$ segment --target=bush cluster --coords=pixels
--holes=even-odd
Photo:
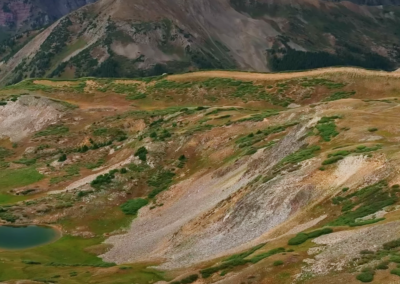
[[[148,204],[149,202],[147,199],[137,198],[136,199],[130,200],[120,206],[121,210],[127,215],[136,215],[140,209]]]
[[[147,159],[148,150],[143,146],[138,149],[134,155],[137,157],[139,157],[140,160],[145,162]]]
[[[110,184],[115,177],[115,173],[119,172],[118,171],[116,168],[115,170],[111,170],[110,172],[103,175],[100,175],[96,177],[96,179],[91,182],[91,186],[96,189],[99,189],[104,185]]]
[[[302,232],[302,233],[297,234],[294,238],[291,238],[288,242],[289,245],[297,245],[301,244],[305,242],[309,239],[318,237],[325,234],[329,234],[333,232],[334,231],[330,228],[325,228],[318,230],[307,233]]]

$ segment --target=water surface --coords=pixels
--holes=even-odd
[[[43,245],[56,240],[61,234],[55,229],[50,227],[40,226],[30,225],[32,226],[0,226],[0,249],[14,250],[31,248],[38,246]]]

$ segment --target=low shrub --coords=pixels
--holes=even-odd
[[[349,224],[350,227],[354,227],[367,225],[372,224],[385,220],[385,218],[378,218],[376,219],[372,219],[361,221],[350,223]]]
[[[285,251],[285,248],[279,248],[273,249],[267,252],[257,255],[250,259],[243,259],[250,255],[260,248],[265,245],[264,243],[256,246],[245,252],[238,254],[233,255],[223,261],[222,264],[212,267],[201,270],[200,272],[203,278],[207,278],[216,272],[221,271],[225,274],[231,269],[237,266],[245,265],[250,262],[252,263],[256,263],[269,256]]]
[[[22,260],[22,263],[32,265],[39,265],[42,263],[40,262],[29,260]]]
[[[392,270],[391,269],[390,273],[395,275],[400,276],[400,268],[396,268]]]
[[[301,244],[305,242],[309,239],[308,235],[304,233],[300,233],[298,234],[293,238],[291,238],[288,242],[289,245],[297,245]]]
[[[67,160],[67,155],[66,154],[62,154],[58,160],[58,162],[63,162]]]
[[[147,199],[138,198],[136,199],[130,200],[120,206],[121,210],[127,215],[136,215],[141,208],[145,206],[149,203]]]
[[[342,204],[342,215],[335,220],[329,223],[332,226],[357,226],[369,224],[381,221],[383,219],[374,219],[358,222],[355,221],[358,219],[373,214],[387,206],[392,205],[397,202],[398,198],[396,195],[391,192],[391,188],[388,187],[387,182],[384,180],[356,191],[343,197],[337,198],[335,200],[337,204]]]
[[[147,160],[147,156],[148,152],[146,148],[143,146],[138,149],[134,155],[140,159],[140,160],[145,161]]]
[[[41,137],[55,135],[61,135],[65,134],[69,132],[69,128],[62,125],[52,125],[43,130],[38,132],[33,136],[36,137]]]
[[[50,262],[45,264],[46,266],[59,267],[99,267],[106,268],[116,266],[116,264],[115,263],[111,263],[100,261],[97,263],[68,263]]]
[[[374,274],[371,272],[362,272],[362,273],[356,276],[356,279],[362,282],[368,283],[366,282],[372,282],[374,278]]]
[[[284,264],[285,263],[281,260],[278,260],[273,262],[273,266],[279,266]]]
[[[378,270],[384,270],[388,269],[388,266],[389,262],[387,261],[385,261],[380,263],[376,266],[377,271]]]
[[[250,259],[250,262],[254,264],[270,256],[280,253],[285,252],[285,248],[281,247],[280,248],[276,248],[264,253],[259,254],[255,256]]]
[[[350,154],[351,152],[346,150],[342,150],[340,151],[339,151],[329,154],[328,157],[342,156],[346,156]]]
[[[334,231],[330,228],[325,228],[318,230],[307,233],[302,232],[302,233],[297,234],[294,238],[291,238],[288,242],[289,245],[297,245],[301,244],[305,242],[309,239],[318,237],[325,234],[329,234],[333,232]]]
[[[396,239],[396,240],[391,241],[383,244],[383,248],[386,250],[390,250],[395,248],[400,247],[400,239]]]
[[[96,179],[91,182],[91,186],[94,188],[99,189],[104,185],[110,184],[115,177],[115,173],[119,171],[117,170],[111,170],[110,172],[103,175],[100,175],[96,177]]]
[[[349,92],[344,91],[340,91],[332,94],[327,98],[323,101],[333,101],[343,99],[349,98],[353,96],[357,92],[353,91]]]
[[[168,189],[172,182],[175,175],[176,174],[168,170],[161,170],[158,172],[150,178],[147,182],[148,185],[155,188],[149,193],[148,197],[151,198],[149,199],[153,198],[160,193],[165,190]]]
[[[304,149],[302,149],[286,157],[280,161],[278,165],[294,164],[297,163],[310,159],[314,157],[316,152],[317,152],[321,149],[320,146],[318,146],[314,145]]]
[[[224,260],[224,261],[228,261],[241,258],[239,259],[245,258],[261,248],[266,244],[264,243],[258,245],[253,247],[247,251],[244,252],[239,254],[235,254],[231,256]]]
[[[194,282],[199,278],[198,274],[195,274],[191,275],[187,277],[182,279],[179,283],[182,284],[189,284]]]
[[[7,212],[4,212],[0,213],[0,219],[1,219],[8,222],[13,223],[17,220],[18,220],[18,217],[17,217],[11,213]]]
[[[22,159],[12,162],[16,164],[21,164],[26,166],[30,166],[35,164],[36,163],[36,159],[32,159],[22,158]]]
[[[344,158],[344,156],[335,156],[330,158],[329,158],[323,161],[322,164],[323,165],[327,165],[335,163]]]
[[[400,263],[400,256],[396,255],[392,255],[390,258],[390,262],[399,263]]]
[[[324,228],[319,230],[318,230],[310,232],[311,233],[307,233],[308,237],[311,238],[315,238],[320,236],[323,235],[332,233],[334,231],[330,228]]]
[[[317,123],[316,128],[318,130],[319,134],[323,139],[325,141],[329,142],[332,138],[337,136],[340,133],[336,131],[336,128],[335,119],[341,118],[338,116],[332,116],[330,117],[324,117]]]
[[[248,260],[240,259],[236,259],[228,261],[227,261],[217,266],[204,269],[200,271],[201,274],[203,278],[207,278],[211,276],[213,274],[219,271],[233,268],[237,266],[239,266],[247,264],[249,262]]]
[[[253,148],[251,148],[247,150],[244,155],[252,155],[256,153],[257,151],[257,149]]]

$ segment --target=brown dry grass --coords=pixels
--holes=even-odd
[[[373,71],[364,69],[348,67],[333,67],[331,68],[325,68],[312,70],[308,71],[287,73],[256,73],[233,71],[202,71],[184,74],[174,75],[167,76],[167,79],[176,81],[192,79],[198,79],[215,77],[218,78],[231,78],[241,80],[268,80],[272,81],[279,80],[285,80],[306,77],[314,77],[326,75],[344,75],[350,78],[380,77],[387,78],[387,77],[394,78],[400,78],[400,72]]]
[[[36,80],[32,82],[37,85],[41,85],[53,87],[65,87],[77,85],[79,84],[79,82],[69,81],[59,81],[41,80]]]

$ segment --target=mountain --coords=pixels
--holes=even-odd
[[[61,17],[87,4],[95,2],[95,0],[62,0],[58,1],[48,0],[0,0],[0,26],[6,31],[20,31],[26,29],[36,29],[52,23]]]
[[[324,1],[331,2],[337,2],[348,1],[359,5],[378,6],[398,5],[400,5],[400,1],[398,0],[326,0]]]
[[[40,33],[13,55],[5,58],[1,70],[2,85],[30,77],[52,77],[71,78],[85,76],[108,77],[137,77],[204,69],[237,69],[253,71],[272,71],[295,70],[338,65],[362,66],[366,68],[390,70],[398,67],[400,41],[398,28],[400,21],[400,6],[368,6],[345,2],[334,3],[316,0],[286,0],[282,1],[266,0],[202,0],[198,1],[162,0],[102,0],[71,13]]]
[[[61,0],[57,1],[51,0],[0,0],[0,57],[3,61],[12,56],[39,33],[41,29],[53,23],[63,16],[87,4],[95,2],[95,0]]]
[[[0,225],[0,241],[1,257],[0,274],[2,284],[29,283],[212,284],[245,284],[399,283],[400,223],[400,127],[399,72],[386,72],[352,68],[327,68],[301,72],[261,73],[230,71],[204,71],[137,79],[111,78],[81,78],[74,80],[29,79],[0,89]],[[18,230],[34,232],[36,227],[26,225],[38,225],[54,234],[18,234]]]

